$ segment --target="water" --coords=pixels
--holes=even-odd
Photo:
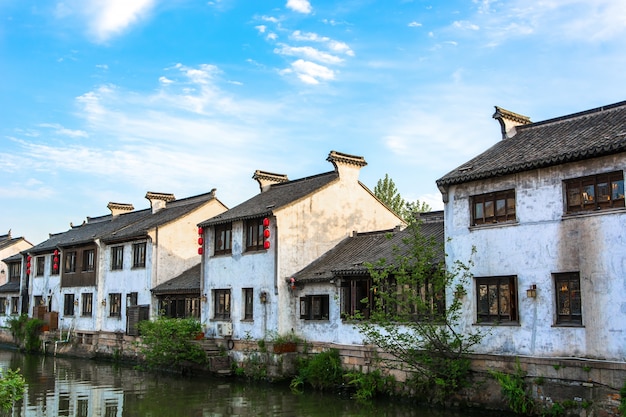
[[[479,416],[486,417],[485,413],[474,413],[445,410],[435,410],[397,401],[377,401],[367,406],[332,393],[306,392],[300,395],[292,393],[286,385],[261,383],[214,377],[188,377],[158,374],[140,371],[127,366],[117,366],[107,363],[86,360],[23,355],[15,351],[0,350],[0,368],[20,368],[27,383],[27,388],[23,401],[15,406],[10,416],[15,417],[54,417],[58,416],[77,417],[120,417],[124,416],[169,417],[275,416],[304,417],[460,417]]]

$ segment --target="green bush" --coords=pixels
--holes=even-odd
[[[11,332],[17,343],[19,345],[27,352],[38,352],[41,348],[41,340],[39,338],[44,321],[34,318],[30,318],[25,314],[9,319],[8,322]]]
[[[20,400],[23,396],[25,385],[25,381],[19,370],[5,369],[0,376],[0,409],[7,411],[11,411],[15,402]]]
[[[201,324],[196,320],[191,318],[179,319],[161,317],[154,321],[141,321],[138,325],[143,345],[141,350],[145,357],[147,366],[152,369],[178,370],[188,362],[203,365],[208,361],[206,355],[201,347],[193,342],[197,334],[201,332]]]
[[[522,369],[518,358],[516,358],[516,370],[514,374],[508,374],[497,371],[489,371],[490,375],[496,379],[501,388],[502,395],[507,399],[510,409],[515,413],[525,415],[531,415],[534,411],[534,402],[530,395],[527,393],[524,379],[526,375]]]
[[[620,391],[620,398],[621,396],[620,403],[619,408],[618,408],[622,416],[626,416],[626,381],[625,381],[623,386]]]
[[[293,391],[301,391],[305,384],[311,385],[314,389],[323,390],[329,389],[340,385],[343,381],[344,374],[338,349],[329,349],[329,350],[316,354],[309,358],[302,358],[298,365],[298,375],[292,381],[290,385]]]
[[[350,372],[345,375],[348,379],[348,384],[356,387],[355,398],[360,401],[368,401],[380,394],[394,394],[395,378],[392,376],[383,376],[380,370],[376,370],[368,373],[358,372],[359,371]]]

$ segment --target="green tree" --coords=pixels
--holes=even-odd
[[[395,247],[393,259],[382,259],[375,264],[369,265],[369,270],[372,280],[372,296],[363,300],[368,306],[369,316],[357,316],[357,327],[366,340],[387,354],[381,361],[392,368],[399,362],[415,375],[413,388],[434,401],[442,401],[466,383],[470,368],[468,356],[473,346],[480,342],[482,335],[479,330],[464,332],[458,330],[462,309],[462,301],[471,277],[470,271],[471,259],[468,265],[456,261],[448,270],[444,261],[442,244],[431,237],[422,234],[420,220],[408,225],[402,244]]]
[[[378,181],[374,189],[374,195],[378,198],[397,214],[401,216],[405,206],[405,201],[400,194],[393,180],[385,173],[385,178]]]
[[[25,381],[19,370],[4,369],[0,376],[0,410],[9,411],[12,409],[14,403],[22,399],[25,388]]]
[[[198,344],[192,343],[195,336],[201,332],[201,324],[193,318],[179,319],[161,317],[153,321],[142,321],[138,324],[143,344],[142,350],[148,367],[154,369],[169,369],[178,370],[186,361],[202,365],[206,363],[206,354]]]
[[[415,222],[417,217],[416,214],[419,213],[431,211],[431,207],[426,203],[419,200],[419,199],[413,202],[405,200],[399,192],[393,180],[385,173],[385,178],[378,181],[374,189],[374,194],[392,210],[406,222],[409,224]]]

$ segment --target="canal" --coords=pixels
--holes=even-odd
[[[110,363],[78,359],[24,355],[16,351],[0,350],[0,368],[20,369],[27,382],[27,388],[24,398],[9,415],[13,417],[115,417],[130,416],[165,417],[287,416],[326,417],[466,417],[489,416],[483,412],[437,410],[397,401],[381,400],[365,405],[333,393],[306,392],[302,394],[293,394],[286,385],[243,381],[229,378],[205,377],[188,377],[158,374],[137,370],[129,366],[115,366]]]

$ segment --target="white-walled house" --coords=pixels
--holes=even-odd
[[[306,340],[339,345],[361,345],[365,342],[350,318],[358,312],[366,317],[369,313],[368,306],[374,305],[373,281],[370,272],[370,266],[377,265],[383,258],[387,267],[395,264],[397,255],[407,250],[407,242],[411,241],[412,228],[403,229],[398,227],[394,229],[359,233],[355,233],[341,241],[337,245],[301,270],[293,275],[295,288],[294,295],[299,301],[292,313],[297,317],[295,332]],[[444,262],[443,242],[444,236],[443,211],[421,213],[419,220],[419,232],[427,240],[433,242],[436,255],[433,261]],[[368,299],[368,303],[364,303],[363,299]]]
[[[263,339],[273,333],[284,334],[296,329],[300,318],[295,314],[299,306],[299,297],[294,294],[288,281],[291,276],[356,231],[390,229],[405,223],[358,180],[360,169],[366,165],[364,158],[332,151],[326,159],[335,166],[333,171],[291,181],[284,175],[256,171],[253,178],[257,180],[261,190],[259,194],[219,215],[198,224],[203,242],[203,250],[201,290],[204,301],[202,308],[202,321],[207,335],[237,339]]]
[[[25,250],[33,246],[30,242],[23,237],[13,237],[10,229],[7,234],[0,235],[0,285],[8,283],[10,273],[8,264],[4,260]],[[13,275],[15,275],[15,271],[13,271]]]
[[[446,252],[448,259],[466,262],[471,256],[472,247],[476,248],[472,270],[474,282],[468,290],[462,327],[483,326],[489,331],[476,351],[480,353],[542,357],[574,357],[626,361],[626,238],[626,209],[624,203],[624,169],[626,165],[626,101],[533,124],[528,118],[497,107],[493,117],[499,121],[502,129],[502,139],[489,149],[437,180],[445,205]]]
[[[171,194],[147,192],[146,196],[152,208],[135,211],[131,204],[109,203],[111,214],[87,219],[84,223],[65,232],[56,234],[28,251],[37,266],[32,272],[30,293],[33,314],[42,314],[38,306],[44,306],[43,311],[54,311],[58,313],[59,328],[71,328],[80,332],[108,332],[136,334],[135,324],[140,319],[158,314],[157,301],[152,295],[150,289],[171,279],[199,263],[200,259],[197,249],[197,241],[191,238],[199,221],[223,212],[226,208],[215,196],[215,189],[209,193],[178,200]]]

